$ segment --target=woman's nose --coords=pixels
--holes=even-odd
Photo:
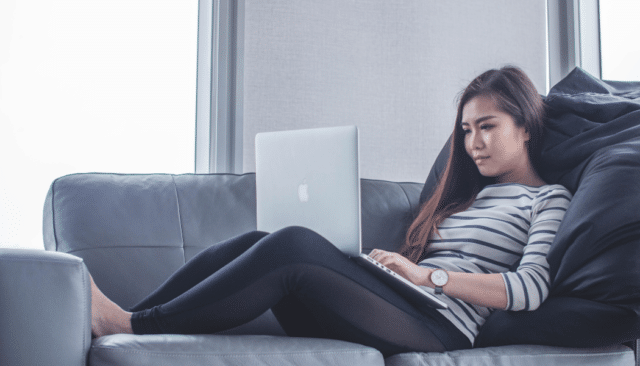
[[[480,149],[483,147],[484,143],[482,139],[480,134],[475,132],[476,131],[471,131],[468,136],[469,140],[470,150],[475,150]]]

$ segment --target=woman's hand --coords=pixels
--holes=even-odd
[[[507,305],[507,296],[506,289],[501,273],[486,274],[482,273],[469,273],[448,271],[449,277],[449,281],[443,288],[444,292],[447,296],[454,297],[475,305],[497,309],[505,309]],[[417,285],[434,288],[435,285],[430,281],[430,276],[433,269],[419,266],[397,253],[384,251],[385,250],[375,249],[368,255],[385,266]]]
[[[386,267],[397,273],[413,283],[417,285],[428,286],[430,282],[429,277],[432,271],[431,269],[418,266],[398,253],[390,252],[378,249],[373,249],[369,256],[379,262]]]

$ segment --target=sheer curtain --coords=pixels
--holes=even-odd
[[[0,247],[42,249],[42,208],[49,185],[58,176],[80,172],[153,173],[192,173],[194,168],[195,115],[198,7],[198,0],[135,0],[59,0],[54,2],[42,0],[3,0],[0,5],[0,175]]]
[[[510,64],[520,66],[532,79],[540,93],[546,93],[547,46],[546,41],[546,2],[491,0],[477,1],[373,0],[367,1],[315,0],[244,0],[243,169],[255,172],[254,138],[258,132],[343,125],[358,125],[360,134],[361,177],[386,180],[424,182],[430,168],[453,128],[456,95],[476,76],[488,69]]]
[[[607,80],[632,81],[640,81],[640,47],[636,40],[640,32],[640,24],[638,20],[640,16],[640,1],[634,0],[600,0],[600,25],[602,70],[602,79]]]

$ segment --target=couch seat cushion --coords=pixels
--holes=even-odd
[[[275,366],[292,365],[346,365],[350,366],[365,365],[384,365],[384,359],[377,350],[362,345],[336,340],[256,335],[235,336],[231,335],[138,335],[119,334],[98,338],[93,341],[90,353],[90,366],[116,365],[120,366],[133,365],[139,366],[150,365],[177,365],[184,366],[207,365],[271,365]]]
[[[542,365],[549,366],[557,365],[570,366],[598,366],[602,365],[631,366],[635,365],[634,352],[629,348],[622,345],[603,348],[568,348],[533,345],[514,345],[510,346],[479,348],[440,353],[408,353],[396,355],[386,359],[387,366],[503,366],[538,366]]]

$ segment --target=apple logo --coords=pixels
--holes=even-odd
[[[306,179],[302,181],[304,182],[298,186],[298,195],[300,202],[307,202],[309,198],[308,191],[308,184],[306,183]]]

